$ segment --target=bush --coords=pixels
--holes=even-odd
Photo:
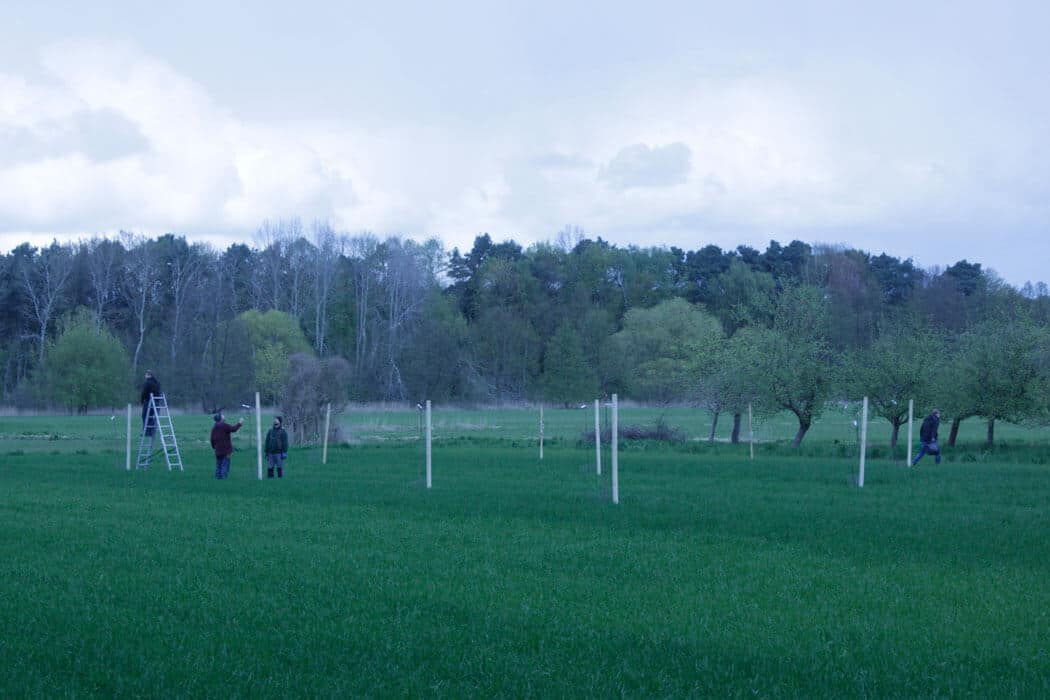
[[[340,357],[317,359],[305,353],[295,353],[289,359],[289,369],[281,406],[284,414],[285,426],[294,442],[300,443],[317,441],[321,437],[327,405],[331,402],[334,414],[341,412],[347,403],[349,395],[348,387],[350,374],[349,362]]]

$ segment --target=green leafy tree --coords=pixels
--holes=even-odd
[[[255,384],[263,399],[268,402],[276,402],[288,376],[290,356],[296,353],[309,353],[310,346],[297,320],[289,314],[275,310],[263,312],[252,310],[241,313],[234,321],[244,330],[248,343],[248,354],[251,359]]]
[[[128,382],[131,375],[130,363],[126,352],[119,340],[104,327],[98,327],[94,316],[87,308],[79,308],[65,320],[62,331],[47,354],[43,374],[43,385],[45,393],[52,401],[83,414],[91,407],[114,406],[126,399]]]
[[[851,393],[868,397],[874,415],[884,418],[891,424],[891,450],[896,450],[900,428],[907,420],[909,400],[917,400],[920,407],[930,403],[937,388],[938,367],[944,352],[943,341],[938,333],[918,324],[895,324],[886,328],[869,348],[850,354],[843,369],[847,376],[844,384],[851,389]]]
[[[711,298],[712,310],[720,320],[727,334],[731,335],[741,328],[750,325],[771,326],[774,308],[775,284],[771,274],[753,269],[740,259],[735,257],[730,260],[728,268],[715,282],[720,294]]]
[[[560,403],[567,407],[573,403],[592,398],[597,390],[593,369],[588,365],[579,333],[570,324],[563,324],[555,333],[548,343],[544,356],[544,380],[545,394],[549,399]]]
[[[723,338],[722,329],[717,319],[681,298],[674,298],[649,309],[632,309],[625,315],[624,328],[609,339],[620,359],[620,383],[635,399],[665,402],[698,398],[701,379],[717,357],[717,349]]]
[[[761,406],[766,409],[788,410],[797,417],[798,430],[792,442],[793,446],[798,447],[815,420],[822,412],[832,386],[832,358],[827,338],[827,303],[821,289],[807,285],[787,287],[781,294],[772,328],[750,327],[742,329],[740,342],[747,347],[748,371]]]
[[[962,339],[962,352],[958,362],[961,394],[968,397],[974,414],[985,418],[987,422],[986,444],[990,447],[994,445],[994,429],[996,420],[1021,422],[1038,418],[1045,410],[1044,397],[1040,395],[1043,376],[1041,353],[1042,332],[1026,321],[1003,322],[993,321],[979,324],[966,333]]]

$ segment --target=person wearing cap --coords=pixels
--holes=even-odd
[[[268,478],[273,478],[275,467],[278,478],[283,478],[283,470],[284,462],[287,457],[288,443],[288,437],[283,425],[283,419],[279,416],[275,416],[273,426],[267,433],[264,446],[268,466],[267,473]]]
[[[230,465],[230,460],[233,450],[231,434],[239,430],[245,419],[239,419],[237,423],[233,425],[226,423],[222,412],[217,412],[214,416],[214,425],[211,432],[210,441],[216,457],[216,465],[215,478],[220,480],[228,477]]]
[[[935,456],[935,463],[940,465],[941,457],[938,441],[938,433],[940,417],[940,413],[939,409],[935,409],[923,422],[920,429],[920,442],[921,446],[920,450],[912,462],[912,466],[916,466],[922,457],[927,454],[931,454]]]

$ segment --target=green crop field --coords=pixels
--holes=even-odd
[[[608,450],[601,478],[594,473],[593,452],[579,435],[593,425],[593,411],[546,409],[546,459],[537,459],[535,411],[435,411],[434,487],[426,491],[415,411],[349,412],[338,420],[351,444],[333,447],[323,467],[317,447],[292,449],[287,479],[257,481],[250,432],[238,433],[230,480],[216,483],[206,442],[207,416],[181,416],[175,419],[188,470],[124,471],[123,417],[0,417],[0,697],[239,697],[468,696],[611,697],[1048,697],[1050,688],[1050,443],[1045,432],[1002,425],[1003,448],[982,450],[983,424],[964,424],[963,443],[938,467],[929,458],[912,470],[890,459],[877,430],[864,490],[853,485],[857,467],[851,407],[818,422],[800,452],[778,443],[794,430],[786,417],[762,421],[767,436],[751,462],[745,445],[706,444],[707,417],[692,409],[625,409],[621,425],[663,419],[687,431],[684,444],[627,443],[620,448],[620,505],[609,503]]]

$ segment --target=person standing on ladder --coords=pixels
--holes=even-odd
[[[231,434],[239,430],[245,419],[239,419],[237,423],[232,426],[224,421],[223,413],[219,412],[214,415],[214,424],[210,436],[210,443],[214,450],[216,458],[216,465],[215,478],[219,480],[227,479],[230,466],[230,460],[233,450]]]
[[[145,375],[145,379],[141,393],[142,413],[143,433],[152,437],[155,426],[155,420],[148,415],[151,396],[161,396],[161,388],[159,382],[155,377],[152,370],[146,370]]]

